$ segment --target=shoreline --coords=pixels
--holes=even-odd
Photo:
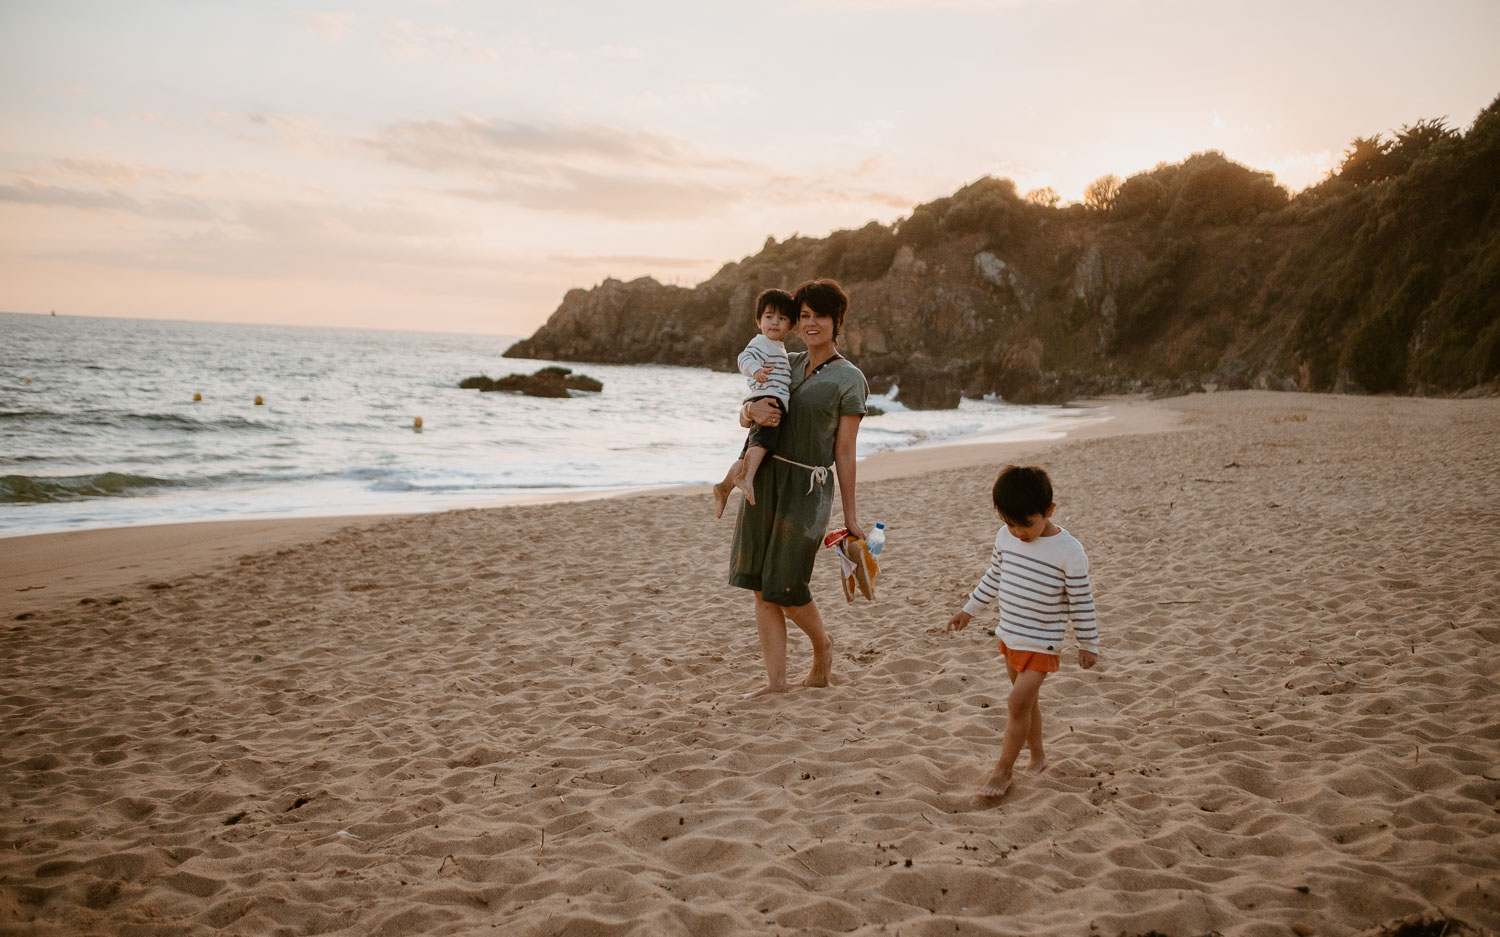
[[[666,468],[681,481],[646,481],[660,472],[577,479],[573,484],[556,484],[550,474],[538,484],[517,483],[517,487],[446,489],[440,485],[424,492],[420,487],[388,491],[338,487],[352,482],[343,477],[321,478],[313,484],[332,485],[321,492],[307,482],[282,488],[262,482],[240,488],[198,487],[196,481],[183,481],[180,487],[155,488],[145,497],[97,496],[53,502],[25,500],[0,508],[0,557],[6,541],[40,536],[124,528],[141,528],[226,522],[316,520],[334,517],[369,518],[631,496],[676,488],[693,489],[710,485],[724,469],[715,455],[712,464],[702,462],[702,451],[688,451],[684,461]],[[1037,408],[1018,405],[1006,422],[1020,422],[1019,429],[962,427],[963,435],[942,435],[959,429],[940,425],[928,428],[937,438],[898,422],[885,429],[883,423],[870,426],[875,438],[861,449],[860,464],[884,462],[891,453],[1010,439],[1048,439],[1067,433],[1080,409],[1103,406],[1104,400]],[[578,461],[608,460],[608,453],[580,455]],[[123,474],[103,470],[96,475],[114,476]]]
[[[0,539],[0,618],[134,587],[157,580],[208,572],[249,554],[286,549],[329,537],[348,529],[369,527],[400,518],[443,514],[465,510],[493,511],[519,507],[658,496],[708,496],[709,485],[679,485],[483,501],[436,511],[196,521],[20,535]],[[1067,441],[1170,430],[1175,422],[1171,412],[1140,396],[1102,398],[1074,403],[1077,424],[1040,439],[1033,428],[874,453],[859,463],[857,481],[861,484],[909,477],[937,470],[995,463],[1013,453],[1046,447]]]

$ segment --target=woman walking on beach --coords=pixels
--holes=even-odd
[[[780,425],[777,453],[765,463],[755,479],[755,504],[741,503],[732,547],[729,583],[755,592],[755,616],[768,684],[744,696],[750,698],[786,690],[787,618],[809,637],[813,652],[812,668],[802,685],[829,685],[833,643],[827,635],[808,585],[831,511],[834,475],[840,495],[844,522],[853,537],[865,538],[856,516],[855,477],[855,445],[868,391],[863,373],[839,353],[835,344],[849,301],[837,281],[821,278],[802,284],[793,296],[799,310],[798,331],[808,351],[790,354],[791,393],[786,415],[766,401],[750,401],[741,408],[741,424]]]

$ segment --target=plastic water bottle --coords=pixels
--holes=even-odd
[[[880,554],[884,546],[886,538],[885,526],[883,522],[877,522],[874,529],[868,537],[867,544],[867,549],[872,556],[876,556]]]

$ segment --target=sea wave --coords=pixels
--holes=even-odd
[[[141,413],[99,409],[68,411],[44,410],[0,410],[0,421],[23,421],[49,424],[52,431],[100,427],[115,429],[176,429],[188,432],[201,432],[275,429],[272,424],[236,415],[231,415],[208,419],[201,419],[170,413]]]
[[[460,377],[492,369],[510,341],[486,337],[78,318],[52,319],[0,313],[6,353],[0,356],[0,537],[94,527],[249,517],[425,511],[575,491],[707,483],[718,479],[745,436],[732,418],[744,385],[734,374],[659,365],[588,365],[608,390],[570,401],[462,391]],[[858,456],[951,437],[1048,422],[1047,414],[994,401],[963,401],[957,411],[912,411],[887,398],[871,398],[886,414],[861,426]],[[26,385],[23,370],[46,373],[49,380]],[[256,393],[271,405],[256,408]]]
[[[225,416],[213,419],[202,420],[175,414],[151,413],[123,413],[114,415],[112,421],[115,425],[128,426],[139,422],[149,427],[162,427],[176,429],[188,432],[199,432],[251,430],[265,430],[275,428],[269,424],[235,415]]]
[[[14,475],[0,476],[0,504],[36,504],[75,501],[89,498],[139,495],[166,488],[181,487],[189,483],[159,477],[112,472],[82,475],[49,477]]]

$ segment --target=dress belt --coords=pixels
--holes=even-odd
[[[788,459],[778,454],[773,453],[772,458],[792,465],[806,469],[810,472],[810,481],[806,494],[811,494],[816,485],[826,484],[830,476],[830,472],[834,469],[835,465],[823,466],[811,466]]]

